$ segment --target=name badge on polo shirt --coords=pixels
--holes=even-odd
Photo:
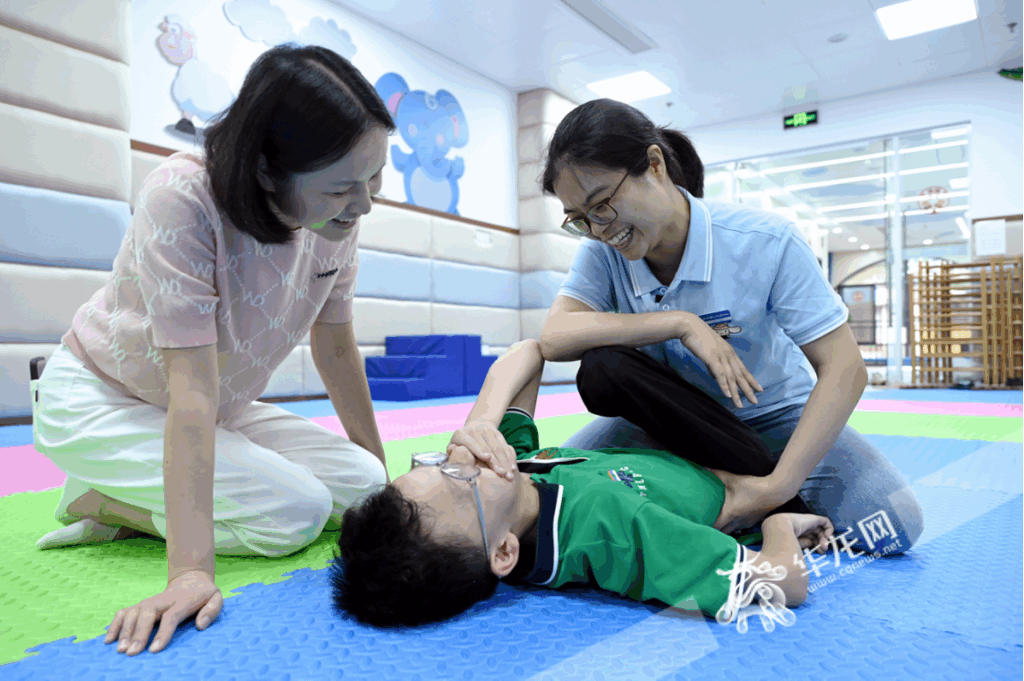
[[[741,327],[731,325],[732,318],[730,310],[721,311],[700,315],[700,318],[722,337],[727,340],[733,334],[737,334],[743,331]]]

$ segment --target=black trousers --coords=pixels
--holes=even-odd
[[[674,371],[637,350],[616,346],[589,349],[583,356],[577,378],[578,390],[587,409],[595,415],[625,418],[661,443],[666,450],[704,467],[723,470],[740,475],[766,476],[774,470],[776,463],[759,435],[729,410],[686,381]],[[813,513],[803,500],[797,496],[771,512]]]

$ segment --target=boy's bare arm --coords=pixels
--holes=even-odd
[[[534,414],[544,361],[538,340],[528,339],[515,344],[491,366],[477,400],[467,419],[467,424],[475,420],[485,420],[498,427],[508,407],[517,407]]]
[[[763,544],[760,552],[750,552],[748,559],[759,565],[766,561],[774,567],[782,566],[786,568],[786,577],[777,583],[784,593],[787,606],[801,605],[806,599],[808,592],[808,577],[802,563],[798,561],[802,553],[801,538],[805,547],[821,546],[832,535],[833,529],[831,522],[823,516],[781,513],[765,519],[762,523]]]

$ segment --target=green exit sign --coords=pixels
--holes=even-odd
[[[818,111],[816,111],[802,112],[784,117],[784,129],[789,129],[803,127],[818,123]]]

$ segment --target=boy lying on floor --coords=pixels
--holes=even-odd
[[[708,470],[669,452],[634,449],[587,451],[554,448],[538,451],[538,434],[532,418],[544,360],[536,341],[522,341],[494,363],[464,428],[456,432],[446,454],[423,455],[411,470],[346,512],[331,577],[335,607],[365,623],[377,626],[415,625],[445,620],[492,596],[500,579],[556,588],[568,583],[589,583],[640,600],[655,600],[687,610],[700,610],[724,625],[736,620],[738,630],[746,630],[746,617],[759,614],[766,629],[796,620],[786,606],[798,605],[807,598],[807,575],[794,565],[803,547],[824,550],[834,528],[826,517],[797,513],[778,513],[762,521],[763,549],[757,553],[712,527],[725,501],[725,472]],[[475,451],[491,451],[477,461],[464,445],[476,439]],[[685,439],[685,426],[677,432]]]

